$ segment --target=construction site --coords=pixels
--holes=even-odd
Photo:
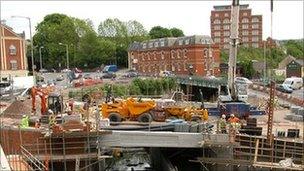
[[[158,97],[141,95],[136,96],[118,97],[113,95],[113,84],[121,84],[110,81],[106,90],[97,89],[101,83],[61,88],[52,85],[45,87],[35,85],[17,96],[11,93],[10,100],[1,99],[0,110],[0,170],[7,171],[23,171],[36,170],[55,171],[134,170],[162,170],[166,171],[207,170],[304,170],[304,121],[304,100],[289,95],[276,90],[276,83],[272,80],[269,87],[256,84],[244,85],[235,82],[238,41],[239,0],[232,0],[231,15],[230,39],[228,79],[208,79],[195,76],[194,72],[188,67],[189,75],[170,77],[177,86]],[[94,87],[96,91],[85,91]]]

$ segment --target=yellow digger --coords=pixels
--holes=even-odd
[[[195,122],[203,121],[207,121],[208,119],[208,113],[207,109],[199,109],[191,107],[185,107],[175,106],[165,107],[164,109],[168,118],[177,118],[184,119],[187,121],[197,121]]]

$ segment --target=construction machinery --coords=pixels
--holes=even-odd
[[[61,95],[57,93],[54,93],[54,87],[50,86],[46,87],[38,87],[34,86],[31,90],[32,106],[32,112],[35,113],[36,111],[36,98],[37,94],[40,98],[41,100],[41,115],[46,115],[48,110],[49,109],[50,109],[56,114],[61,113],[63,110],[63,99]]]
[[[184,119],[187,121],[194,121],[198,122],[203,121],[207,121],[208,119],[208,111],[205,109],[200,109],[189,107],[171,106],[169,107],[165,107],[164,109],[168,118],[174,118]]]
[[[155,108],[156,104],[154,100],[146,100],[144,101],[140,99],[136,100],[133,98],[129,98],[125,100],[117,100],[113,98],[111,102],[106,102],[102,104],[99,106],[101,109],[103,118],[107,118],[112,122],[120,122],[123,120],[136,120],[136,119],[140,122],[151,122],[153,119],[152,115],[150,111]]]

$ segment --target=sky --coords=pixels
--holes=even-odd
[[[82,19],[92,19],[96,31],[100,23],[108,18],[117,18],[123,21],[136,20],[143,24],[148,31],[154,26],[158,25],[169,28],[176,27],[182,29],[186,35],[210,35],[210,15],[214,5],[231,5],[232,0],[219,1],[215,0],[209,1],[125,1],[5,1],[1,0],[1,20],[6,20],[6,24],[10,26],[17,32],[25,31],[27,39],[29,36],[29,28],[27,20],[18,18],[11,18],[11,16],[26,16],[31,18],[32,24],[32,31],[34,32],[35,26],[42,21],[45,15],[53,13],[60,13],[75,17]],[[274,0],[273,23],[273,38],[281,40],[284,39],[299,39],[304,37],[303,29],[303,12],[304,0],[290,1]],[[256,1],[250,1],[240,0],[240,4],[248,4],[252,10],[252,14],[263,15],[263,40],[271,35],[270,19],[270,0]]]

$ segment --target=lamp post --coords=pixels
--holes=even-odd
[[[66,51],[67,65],[67,69],[69,69],[69,55],[68,44],[59,43],[59,45],[67,46],[66,47]]]
[[[32,32],[31,25],[31,21],[30,17],[20,16],[10,16],[13,18],[23,18],[28,20],[29,22],[30,35],[31,43],[31,58],[32,72],[34,76],[34,58],[33,47],[34,49],[33,42]]]
[[[39,49],[40,61],[40,71],[42,68],[42,58],[41,49],[45,47],[41,46]]]

